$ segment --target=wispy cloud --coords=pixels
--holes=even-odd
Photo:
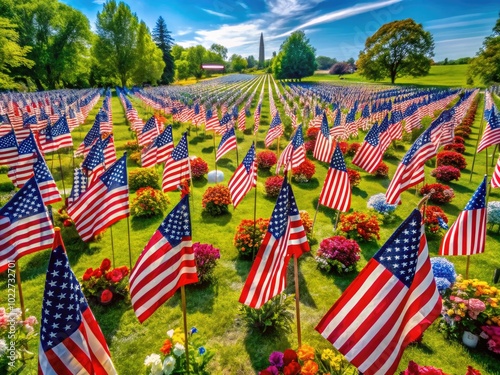
[[[241,1],[237,2],[237,4],[241,6],[243,8],[247,10],[249,9],[248,5]]]
[[[271,13],[279,16],[287,18],[305,12],[305,11],[313,8],[325,0],[314,0],[310,1],[296,0],[267,0],[266,3],[268,9]]]
[[[193,29],[194,28],[189,27],[185,29],[178,30],[175,34],[179,36],[182,36],[192,33]]]
[[[200,9],[209,14],[217,16],[223,18],[236,18],[233,16],[218,12],[203,8],[200,8]]]
[[[470,13],[468,14],[443,18],[431,20],[425,22],[425,25],[433,26],[434,25],[439,25],[463,20],[468,19],[479,17],[481,17],[485,14],[481,13]]]
[[[228,25],[226,24],[221,26],[217,29],[205,30],[196,30],[197,38],[202,39],[204,46],[209,46],[213,43],[223,44],[227,48],[232,48],[237,47],[251,43],[258,43],[258,38],[263,26],[263,21],[255,20],[234,25]]]
[[[436,45],[439,45],[439,48],[436,48],[436,56],[433,58],[438,61],[447,58],[454,59],[462,57],[469,57],[474,56],[479,49],[484,39],[484,36],[479,36],[475,37],[456,38],[440,40],[436,41]]]
[[[93,3],[100,5],[104,4],[106,1],[107,0],[93,0]]]
[[[425,27],[425,29],[430,30],[444,29],[453,28],[466,27],[474,25],[479,25],[483,26],[487,25],[489,27],[490,24],[493,24],[493,21],[495,21],[495,18],[488,18],[486,19],[481,19],[466,21],[450,22],[446,22],[438,24],[435,24]]]

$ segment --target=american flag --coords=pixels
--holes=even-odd
[[[272,214],[267,232],[263,240],[242,291],[239,301],[244,304],[256,309],[260,307],[272,298],[282,292],[286,286],[286,272],[289,260],[293,255],[297,257],[310,250],[305,231],[300,216],[292,189],[285,176],[282,187]]]
[[[142,150],[141,155],[141,167],[146,168],[151,167],[157,164],[164,163],[172,151],[174,147],[172,132],[172,125],[168,125],[163,132],[154,139],[147,147]]]
[[[44,204],[47,206],[62,200],[61,196],[59,192],[56,184],[45,161],[42,157],[38,157],[38,159],[35,163],[33,167],[34,176],[39,188]]]
[[[182,180],[190,178],[190,166],[188,150],[187,133],[184,133],[181,139],[170,155],[167,158],[165,162],[162,181],[162,190],[165,192],[177,190],[178,186],[181,184]]]
[[[492,176],[491,183],[491,187],[496,188],[500,187],[500,156],[499,159],[498,158],[497,163],[494,171]]]
[[[17,163],[18,157],[18,144],[13,130],[5,135],[0,138],[0,165],[9,165]]]
[[[238,130],[243,131],[245,130],[246,126],[246,114],[244,106],[240,111],[238,115],[237,122],[238,126]]]
[[[430,138],[430,132],[426,130],[414,143],[403,158],[390,182],[389,186],[386,193],[386,202],[389,204],[397,204],[400,200],[400,195],[406,190],[424,180],[425,176],[424,171],[424,163],[429,159],[436,155],[436,149]]]
[[[500,117],[494,105],[492,109],[488,119],[487,118],[487,123],[483,132],[482,137],[477,149],[477,152],[480,152],[486,148],[490,146],[495,145],[500,143]]]
[[[219,120],[217,116],[217,113],[212,110],[213,109],[209,109],[206,111],[205,118],[206,118],[205,123],[205,131],[209,131],[214,130],[214,131],[219,128],[220,124]]]
[[[108,133],[112,132],[112,126],[111,115],[108,111],[104,109],[104,105],[103,103],[103,108],[100,109],[97,115],[98,116],[100,117],[100,126],[101,134],[104,133]]]
[[[260,100],[254,112],[254,134],[256,134],[258,130],[260,122],[261,110],[262,103]]]
[[[487,212],[486,205],[486,193],[487,177],[485,176],[482,182],[474,193],[462,212],[459,215],[456,220],[446,233],[441,243],[439,254],[443,256],[470,255],[483,253],[485,248]]]
[[[67,119],[70,131],[73,131],[77,126],[78,128],[79,123],[74,110],[72,109],[74,108],[70,108],[69,111],[69,115]]]
[[[129,216],[129,194],[126,164],[126,154],[121,158],[98,178],[67,210],[68,213],[75,223],[76,228],[83,241],[88,241],[121,219]]]
[[[155,116],[152,116],[146,123],[140,132],[137,134],[139,146],[144,146],[148,144],[156,137],[160,134],[160,127],[158,121]]]
[[[272,142],[283,134],[283,126],[278,112],[276,112],[276,114],[273,118],[265,138],[265,146],[268,147],[272,144]]]
[[[326,114],[327,113],[323,113],[322,121],[320,129],[317,136],[315,147],[313,151],[313,157],[321,161],[328,163],[331,159],[332,154],[334,150],[333,140],[330,134]]]
[[[104,149],[109,141],[110,140],[102,140],[100,137],[93,145],[81,165],[88,179],[88,184],[90,185],[98,179],[104,172],[106,167],[104,153]]]
[[[85,156],[89,152],[91,147],[97,139],[101,138],[100,137],[100,121],[98,116],[96,116],[95,120],[91,128],[84,138],[84,141],[80,144],[78,148],[75,152],[75,156],[79,156],[81,155]]]
[[[73,185],[70,194],[67,198],[67,206],[72,205],[79,197],[82,194],[86,191],[87,185],[87,178],[85,174],[81,168],[75,168],[74,172],[74,176]]]
[[[383,153],[380,143],[379,134],[379,126],[375,122],[369,131],[366,135],[362,144],[360,148],[356,153],[353,159],[352,163],[357,166],[365,170],[366,172],[371,173],[375,172],[382,159]]]
[[[400,110],[396,110],[391,113],[391,116],[389,128],[389,132],[392,140],[401,140],[402,138],[402,126],[403,116],[401,111]]]
[[[316,330],[329,341],[361,372],[367,375],[380,374],[394,374],[406,346],[417,339],[434,320],[440,316],[442,302],[434,280],[424,230],[421,224],[421,213],[415,209],[373,257],[318,324]]]
[[[138,319],[142,323],[171,297],[179,287],[192,283],[198,282],[198,278],[191,237],[191,223],[189,201],[189,195],[185,195],[166,217],[143,250],[132,271],[129,280],[132,305]]]
[[[299,125],[292,138],[281,154],[278,160],[276,168],[276,173],[280,173],[281,167],[284,167],[284,171],[300,166],[305,160],[305,150],[303,136],[302,125]]]
[[[19,144],[18,151],[18,158],[16,163],[8,170],[8,176],[16,187],[21,187],[30,179],[33,174],[33,165],[39,157],[42,157],[32,132],[30,135]]]
[[[55,237],[47,271],[42,309],[42,318],[38,362],[38,374],[103,374],[116,374],[104,336],[82,292],[77,278],[71,268],[65,250],[60,231],[58,229]]]
[[[228,183],[228,188],[229,188],[234,208],[236,208],[239,203],[245,196],[252,187],[256,187],[257,179],[257,167],[255,159],[255,146],[253,143],[242,162],[238,167]]]
[[[0,273],[6,270],[9,262],[15,261],[25,255],[38,251],[50,248],[53,240],[54,230],[48,213],[45,207],[40,191],[34,178],[31,178],[0,210],[0,249]]]
[[[343,139],[347,139],[348,138],[347,131],[346,131],[344,126],[341,125],[342,117],[340,109],[338,109],[336,113],[336,115],[332,128],[330,129],[330,133],[331,137],[335,140]]]
[[[221,158],[227,153],[233,150],[237,149],[237,144],[236,139],[235,132],[234,128],[229,128],[224,134],[222,137],[218,147],[216,151],[216,163]]]
[[[392,140],[391,134],[389,130],[389,116],[387,112],[386,114],[378,127],[380,149],[382,153],[382,155],[389,146]]]
[[[43,153],[53,152],[63,148],[69,147],[73,147],[73,143],[67,121],[65,116],[61,116],[54,125],[48,124],[46,128],[40,133],[40,141]]]
[[[104,153],[105,164],[106,168],[113,164],[117,159],[116,154],[114,142],[114,138],[113,134],[110,134],[105,137],[103,141],[105,142]]]
[[[407,107],[404,113],[405,129],[406,132],[411,133],[413,129],[422,127],[421,126],[421,121],[420,117],[418,113],[418,107],[416,103],[413,103]]]
[[[330,208],[345,212],[349,211],[351,200],[351,189],[350,182],[342,152],[337,144],[333,153],[327,174],[319,199],[319,203]]]
[[[228,129],[232,128],[233,124],[233,121],[231,116],[229,113],[225,113],[222,117],[220,121],[220,126],[215,129],[218,134],[224,134],[226,133]]]
[[[31,125],[37,125],[37,119],[36,115],[30,115],[32,116],[27,116],[27,117],[23,119],[23,128],[31,128]]]

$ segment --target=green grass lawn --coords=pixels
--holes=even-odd
[[[212,374],[254,374],[267,367],[271,351],[298,347],[295,327],[290,334],[263,334],[247,329],[239,313],[239,296],[251,265],[250,261],[240,259],[232,242],[236,227],[242,219],[253,219],[254,199],[253,189],[235,210],[231,209],[229,214],[214,218],[203,213],[201,203],[203,193],[210,185],[206,179],[195,181],[191,199],[192,235],[193,242],[210,243],[221,250],[221,258],[215,270],[216,282],[206,287],[186,286],[188,325],[197,327],[209,350],[216,353],[209,366]],[[142,324],[138,322],[131,307],[125,304],[92,308],[107,340],[118,374],[144,374],[143,358],[152,353],[158,353],[169,329],[183,327],[179,292]],[[322,273],[317,267],[313,257],[321,240],[333,235],[334,211],[320,206],[313,233],[318,243],[312,245],[311,253],[300,258],[300,298],[302,341],[320,349],[331,348],[330,344],[313,329],[357,273],[340,276]],[[413,360],[420,364],[436,366],[451,374],[464,374],[469,364],[484,374],[500,374],[500,361],[488,352],[466,349],[461,343],[444,339],[435,322],[426,332],[422,345],[407,347],[398,370],[405,369],[409,361]],[[442,206],[452,223],[464,207],[481,180],[493,150],[489,149],[477,156],[471,183],[469,175],[482,117],[483,99],[482,93],[472,135],[466,142],[467,169],[463,171],[461,180],[449,184],[455,191],[456,199]],[[20,261],[23,291],[29,314],[40,317],[45,276],[49,255],[49,250],[24,257]],[[111,257],[111,231],[107,230],[101,241],[87,244],[78,243],[65,243],[72,268],[79,279],[88,267],[98,267],[103,257]],[[357,267],[358,272],[414,208],[421,198],[413,187],[402,195],[402,204],[396,209],[397,221],[381,227],[381,240],[370,243],[361,243],[362,257]],[[490,282],[495,268],[500,268],[498,253],[500,242],[498,233],[488,232],[485,253],[471,257],[470,276]],[[325,163],[315,162],[316,176],[308,183],[292,183],[299,209],[314,215],[319,195],[328,167]],[[214,169],[214,144],[213,135],[184,124],[174,126],[174,141],[178,142],[183,131],[189,129],[189,153],[203,158],[209,163],[210,170]],[[390,179],[379,179],[360,171],[363,177],[359,186],[353,189],[352,210],[367,212],[366,202],[371,195],[386,191]],[[130,219],[132,256],[135,261],[164,217],[146,220]],[[118,158],[123,154],[125,143],[133,138],[133,133],[128,128],[120,102],[114,94],[112,101],[114,132]],[[127,232],[127,220],[123,220],[113,226],[113,242],[117,266],[129,264]],[[269,218],[274,207],[274,200],[265,197],[264,182],[272,173],[259,171],[256,206],[257,217]],[[270,122],[268,95],[266,83],[261,119],[261,126],[257,135],[257,150],[264,149],[263,141]],[[73,159],[70,152],[62,154],[65,189],[69,190],[72,183],[72,168],[83,160]],[[78,146],[91,126],[101,103],[100,101],[89,115],[85,124],[73,132],[74,145]],[[234,151],[222,159],[216,167],[225,174],[224,185],[237,167]],[[238,148],[240,162],[254,138],[251,134],[238,132]],[[46,158],[60,189],[62,181],[57,158],[50,155]],[[456,78],[436,78],[435,85],[463,85],[456,69]],[[440,241],[440,237],[428,237],[430,255],[436,257]],[[464,275],[466,263],[465,257],[449,258],[455,263],[457,272]],[[36,374],[37,364],[36,359],[29,361],[23,374]],[[135,99],[134,104],[144,119],[152,112]],[[400,159],[410,144],[397,142],[399,146],[395,153]],[[393,176],[399,160],[384,160],[390,166],[389,175]],[[287,292],[293,293],[293,270],[289,269]],[[171,203],[169,210],[179,201],[180,193],[169,193]],[[489,200],[500,200],[499,189],[491,191]],[[437,75],[450,67],[433,67],[432,73]],[[6,276],[0,275],[1,291],[6,290]],[[289,136],[281,138],[279,149],[283,151]],[[433,81],[428,77],[412,82],[424,84]],[[252,104],[252,113],[257,103],[260,91],[260,86]],[[37,352],[39,343],[30,343],[30,350]],[[133,161],[128,160],[129,171],[138,167]],[[431,182],[430,172],[432,168],[426,166],[427,181]],[[352,158],[346,158],[347,166],[352,168]],[[8,180],[6,175],[0,175],[0,183]],[[247,128],[251,127],[251,119],[247,119]],[[363,134],[355,141],[362,142]],[[221,136],[216,136],[217,145]],[[311,81],[321,77],[315,75]]]
[[[421,87],[467,87],[466,80],[467,65],[432,65],[428,76],[414,78],[410,77],[405,77],[397,78],[395,84],[399,86],[410,85]],[[390,85],[390,80],[389,78],[379,81],[370,81],[363,77],[358,73],[354,73],[341,76],[325,74],[316,74],[303,80],[306,82],[320,82],[324,81],[347,82],[355,82]],[[480,84],[476,81],[476,85]],[[484,87],[482,86],[474,86],[477,87]]]

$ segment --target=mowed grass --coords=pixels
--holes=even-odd
[[[401,77],[396,79],[395,85],[400,86],[410,85],[420,87],[472,87],[467,85],[467,77],[466,76],[468,65],[432,65],[428,75],[423,77]],[[364,83],[375,84],[392,85],[389,78],[379,81],[370,81],[356,72],[352,74],[347,74],[340,77],[338,75],[322,74],[318,73],[311,77],[304,79],[305,82],[312,82],[333,81],[336,83],[346,82],[353,83]],[[475,82],[474,87],[485,87],[479,82]]]
[[[191,200],[192,242],[210,243],[221,250],[221,258],[215,270],[216,282],[206,287],[186,286],[188,325],[197,327],[209,350],[216,354],[209,366],[211,374],[254,374],[268,365],[268,357],[271,351],[297,347],[297,334],[294,326],[292,333],[263,334],[246,328],[239,313],[239,296],[251,266],[250,261],[240,259],[232,242],[236,227],[242,219],[253,219],[255,190],[251,191],[235,210],[224,216],[213,218],[202,212],[201,201],[203,193],[210,184],[204,179],[195,182]],[[183,326],[179,292],[144,322],[140,325],[130,305],[120,304],[106,307],[96,306],[93,311],[104,333],[119,374],[145,374],[143,363],[145,357],[152,353],[158,353],[169,329]],[[318,270],[313,257],[322,239],[333,235],[334,211],[320,206],[313,232],[318,243],[311,246],[311,253],[302,257],[299,262],[299,274],[302,341],[320,349],[331,348],[331,344],[324,339],[313,329],[354,278],[357,272],[343,276],[326,274]],[[442,368],[447,373],[464,374],[468,364],[480,370],[482,374],[500,374],[498,359],[486,351],[466,349],[461,343],[447,340],[437,331],[437,321],[425,333],[423,344],[407,348],[398,370],[404,370],[410,360]],[[492,153],[491,148],[477,155],[471,183],[469,177],[482,117],[483,99],[482,93],[472,135],[466,142],[468,167],[463,171],[461,181],[450,183],[456,194],[454,201],[442,206],[452,223],[479,184],[488,164],[491,176],[491,160],[485,156]],[[20,263],[24,296],[29,313],[40,318],[44,284],[49,250],[21,258]],[[77,241],[66,245],[72,268],[79,279],[88,267],[97,267],[103,258],[112,256],[111,231],[107,230],[101,242],[86,244]],[[381,226],[380,241],[361,244],[362,256],[357,269],[358,273],[399,224],[414,209],[421,198],[413,187],[402,195],[402,203],[396,211],[397,222]],[[491,282],[494,269],[500,267],[500,260],[497,255],[500,243],[498,233],[488,232],[485,253],[471,257],[470,276]],[[292,183],[299,209],[308,211],[313,218],[323,182],[328,168],[327,164],[315,161],[316,175],[308,184]],[[206,159],[212,171],[215,167],[213,135],[185,124],[174,125],[174,141],[178,141],[185,130],[189,131],[189,153]],[[378,179],[360,171],[363,177],[359,186],[353,189],[351,210],[367,212],[366,203],[371,195],[386,191],[390,179]],[[130,219],[133,264],[163,218],[145,220]],[[117,156],[122,156],[126,142],[133,139],[133,134],[128,128],[120,102],[114,93],[112,100],[113,121]],[[129,265],[127,230],[127,220],[123,220],[113,226],[113,241],[116,265]],[[274,207],[275,200],[265,197],[264,182],[273,173],[259,171],[256,204],[257,217],[269,218]],[[263,141],[270,122],[268,95],[266,82],[260,128],[256,139],[258,152],[264,148]],[[64,182],[67,191],[72,184],[72,164],[78,165],[83,159],[73,159],[70,152],[62,155]],[[219,162],[217,168],[225,173],[225,185],[237,166],[236,155],[233,151]],[[73,131],[74,145],[78,146],[89,129],[100,106],[100,101],[90,114],[84,126]],[[248,132],[237,132],[240,163],[255,138]],[[53,159],[48,155],[48,163],[61,190],[62,182],[57,153]],[[437,256],[440,238],[435,236],[427,238],[431,256]],[[465,274],[466,257],[449,258],[454,262],[458,273]],[[134,105],[145,120],[153,112],[135,99]],[[395,153],[400,160],[410,145],[398,141]],[[287,293],[294,293],[293,270],[290,266]],[[24,374],[36,374],[36,359],[29,362]],[[384,160],[390,166],[389,176],[393,176],[399,160]],[[180,200],[179,192],[168,193],[171,201],[170,209]],[[499,189],[491,191],[490,200],[500,200]],[[280,151],[286,146],[290,133],[280,139]],[[6,289],[6,278],[3,274],[0,278],[2,291]],[[252,114],[258,100],[260,85],[252,104]],[[427,181],[431,182],[430,172],[432,168],[426,166]],[[139,167],[129,159],[129,171]],[[29,349],[37,353],[38,343],[32,343]],[[351,158],[346,158],[347,166],[354,169]],[[0,175],[0,182],[9,181],[5,175]],[[254,125],[249,117],[246,128],[250,128]],[[283,113],[280,102],[275,98],[279,111]],[[215,141],[216,147],[221,139],[217,134]],[[361,134],[356,141],[361,142],[365,134]],[[156,166],[161,175],[162,167]]]

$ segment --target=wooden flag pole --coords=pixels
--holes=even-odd
[[[253,237],[255,240],[256,234],[256,216],[257,198],[257,186],[255,186],[254,201],[254,226]],[[252,258],[252,261],[255,260],[256,253],[255,242],[254,242]]]
[[[299,287],[298,266],[298,260],[297,255],[294,255],[294,269],[295,291],[296,313],[297,334],[298,340],[298,347],[302,346],[301,345],[301,334],[300,313],[299,292]]]
[[[498,144],[496,144],[493,150],[492,158],[490,159],[492,159],[491,162],[491,166],[492,168],[495,164],[495,154],[497,150],[498,146]]]
[[[64,180],[64,176],[63,172],[62,163],[61,157],[59,149],[57,150],[58,154],[59,162],[60,166],[61,178],[63,190],[63,192],[62,196],[64,197],[66,194]],[[74,162],[74,159],[73,160]]]
[[[114,248],[113,233],[112,226],[110,226],[111,243],[112,257],[112,266],[114,269],[115,265],[115,257]]]
[[[239,160],[238,145],[236,140],[236,156],[237,166],[239,166]]]
[[[127,216],[127,220],[128,238],[128,244],[129,260],[130,272],[132,269],[132,258],[131,249],[130,224],[129,216]]]
[[[469,269],[470,259],[470,255],[467,255],[466,268],[466,274],[465,276],[466,280],[469,279]]]
[[[483,113],[481,119],[480,127],[476,144],[471,169],[469,182],[473,181],[472,180],[472,176],[474,169],[475,161],[477,153],[477,149],[480,141],[483,130],[484,111],[484,109],[483,108]]]
[[[190,373],[189,368],[189,353],[188,342],[187,321],[186,303],[185,290],[185,285],[181,286],[181,300],[183,319],[184,331],[185,343],[186,365],[186,371],[188,375]]]
[[[311,231],[311,235],[314,235],[314,227],[317,215],[319,209],[320,201],[319,203],[319,199],[318,197],[318,202],[316,207],[315,214],[313,220]]]

